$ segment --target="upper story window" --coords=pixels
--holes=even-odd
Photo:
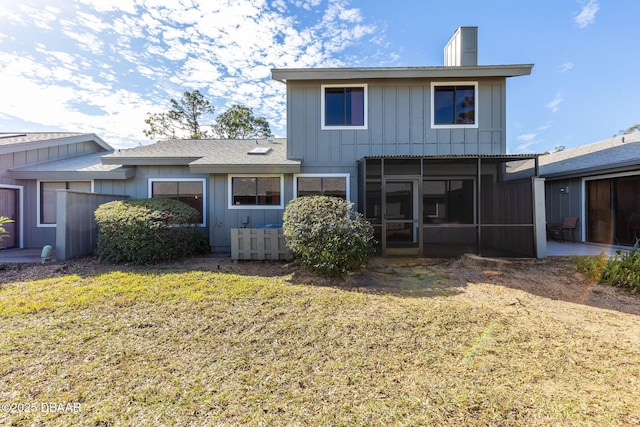
[[[257,174],[253,175],[241,175],[229,176],[229,209],[284,209],[284,204],[283,193],[284,177],[281,175],[264,175]]]
[[[149,179],[149,198],[170,198],[184,203],[192,207],[198,211],[200,215],[200,225],[203,226],[205,225],[205,183],[205,179],[166,179],[162,178],[158,179]]]
[[[294,197],[299,197],[316,195],[320,195],[337,197],[348,200],[349,196],[348,186],[349,174],[332,174],[298,174],[294,176]]]
[[[367,129],[367,84],[362,84],[350,85],[345,84],[341,85],[321,85],[321,116],[322,124],[321,128],[325,130],[342,130]]]
[[[432,118],[432,128],[449,128],[453,127],[466,128],[478,128],[477,116],[477,98],[478,86],[477,82],[440,82],[431,84]]]
[[[38,221],[37,225],[40,227],[55,227],[57,220],[57,190],[69,190],[85,192],[93,192],[93,181],[38,181]]]

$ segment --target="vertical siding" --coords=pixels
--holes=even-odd
[[[406,80],[383,80],[361,81],[368,84],[368,130],[321,130],[320,112],[321,81],[289,82],[287,94],[288,106],[288,153],[291,158],[300,159],[308,166],[352,163],[367,155],[436,155],[459,154],[506,154],[506,148],[506,98],[505,79],[494,78],[490,79],[479,79],[477,107],[479,128],[431,129],[431,80],[424,79]]]
[[[213,252],[229,252],[231,248],[231,229],[244,227],[242,217],[248,217],[249,221],[247,228],[258,227],[270,224],[282,224],[282,216],[284,209],[228,209],[229,198],[228,179],[228,174],[212,174],[209,179],[209,212],[210,225],[209,230],[210,242]],[[284,205],[293,198],[293,178],[291,174],[286,174],[284,184]]]
[[[582,208],[583,204],[582,195],[582,182],[580,178],[565,179],[549,181],[545,181],[545,199],[547,222],[551,224],[561,224],[564,218],[570,216],[580,217],[575,235],[577,240],[582,234],[585,218],[582,217]],[[568,191],[560,192],[561,187],[569,190]]]

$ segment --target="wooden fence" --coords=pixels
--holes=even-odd
[[[292,258],[290,251],[287,249],[284,235],[281,228],[266,228],[262,229],[250,228],[231,228],[231,255],[233,260],[287,260]]]

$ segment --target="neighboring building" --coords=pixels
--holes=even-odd
[[[136,171],[116,166],[106,166],[101,164],[100,157],[114,150],[95,134],[70,133],[0,133],[0,215],[13,219],[14,223],[4,225],[10,236],[1,243],[6,248],[41,247],[47,244],[56,245],[56,190],[61,189],[81,191],[101,191],[95,185],[104,179],[116,181],[129,179]]]
[[[88,182],[91,168],[105,168],[91,182],[91,191],[134,198],[169,197],[187,202],[202,213],[202,225],[215,252],[230,252],[231,228],[254,227],[281,224],[285,203],[298,196],[317,194],[333,195],[350,200],[374,224],[382,255],[445,256],[469,252],[497,256],[545,256],[544,183],[536,177],[536,169],[515,179],[511,171],[514,162],[537,161],[537,155],[506,155],[506,78],[531,74],[532,65],[477,65],[477,27],[459,28],[445,49],[445,66],[433,67],[311,69],[273,69],[272,78],[287,85],[287,138],[262,140],[176,140],[98,154],[102,165],[85,166],[82,171],[71,165],[77,160],[42,159],[48,163],[26,166],[8,165],[10,177],[35,180],[32,186],[48,190],[36,177],[45,176],[67,183],[73,176]],[[44,220],[32,222],[38,229],[54,219],[40,215]],[[42,238],[27,242],[28,246],[39,246],[47,240]]]
[[[546,194],[546,211],[547,219],[550,224],[562,223],[564,217],[579,217],[578,225],[574,236],[576,241],[632,246],[640,236],[640,133],[615,137],[594,143],[540,156],[540,175],[545,178]],[[521,166],[518,170],[525,170],[534,166],[530,163]]]

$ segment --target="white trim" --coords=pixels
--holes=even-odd
[[[284,209],[284,174],[228,174],[228,209],[264,209],[262,210],[271,209]],[[233,205],[233,178],[244,178],[246,177],[252,178],[271,177],[278,177],[280,180],[280,205]]]
[[[325,84],[321,85],[321,92],[320,96],[321,100],[321,130],[368,130],[368,86],[365,82],[359,84]],[[325,125],[325,88],[347,88],[350,87],[359,87],[364,88],[363,112],[364,123],[363,125],[347,126],[339,126]]]
[[[19,241],[18,245],[20,249],[24,247],[24,186],[18,185],[0,184],[0,188],[11,189],[17,189],[19,194],[19,213],[18,217],[19,225],[18,230],[19,228]]]
[[[297,180],[299,177],[306,178],[338,178],[340,177],[345,178],[346,200],[351,201],[350,196],[350,173],[301,173],[299,174],[294,174],[293,179],[293,192],[294,198],[298,197],[298,191]]]
[[[202,227],[206,227],[207,219],[207,203],[206,178],[148,178],[148,189],[147,198],[153,198],[152,191],[152,186],[153,182],[202,182],[202,195],[203,213],[202,211],[203,222],[198,226]]]
[[[474,128],[478,128],[479,120],[479,98],[478,81],[439,81],[437,82],[431,82],[431,91],[430,95],[431,111],[431,129],[453,129]],[[434,88],[437,86],[474,86],[475,95],[474,116],[474,124],[455,124],[435,125],[435,103]]]
[[[41,183],[60,182],[90,182],[90,192],[92,193],[95,191],[94,186],[94,179],[45,179],[43,180],[36,180],[37,188],[36,206],[37,226],[39,228],[55,228],[58,224],[45,224],[41,223]]]

